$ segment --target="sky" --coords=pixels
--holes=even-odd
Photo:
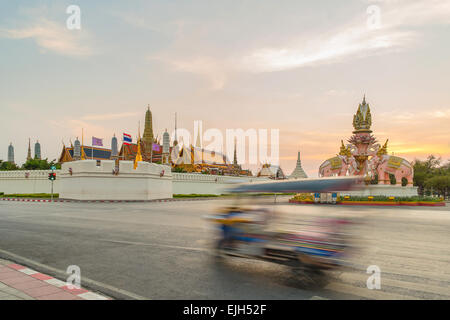
[[[373,133],[381,144],[389,137],[389,152],[408,160],[425,159],[430,153],[450,160],[450,0],[395,0],[373,1],[366,0],[328,1],[276,1],[262,0],[180,1],[176,0],[152,1],[1,1],[0,5],[0,159],[6,160],[9,142],[14,144],[16,162],[22,164],[26,157],[28,140],[41,142],[42,156],[51,160],[59,158],[63,143],[67,145],[84,131],[86,141],[92,136],[105,138],[105,146],[109,147],[113,133],[119,137],[125,132],[137,136],[139,120],[142,128],[147,105],[151,107],[155,135],[161,136],[165,129],[173,131],[175,111],[179,127],[193,131],[194,121],[202,120],[204,129],[215,128],[224,132],[228,129],[279,129],[279,152],[281,168],[288,174],[294,169],[298,150],[301,154],[303,167],[309,176],[317,176],[318,167],[322,162],[338,153],[341,139],[346,140],[352,135],[352,118],[364,95],[371,108]],[[67,9],[71,4],[80,7],[80,29],[67,29]],[[258,165],[243,164],[256,172]]]

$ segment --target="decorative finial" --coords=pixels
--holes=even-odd
[[[384,146],[380,148],[377,153],[378,156],[386,155],[388,153],[387,150],[388,139],[387,139],[384,145],[382,145]]]
[[[355,130],[354,133],[361,132],[365,132],[369,133],[373,132],[370,129],[372,123],[371,118],[371,113],[370,108],[368,103],[367,105],[365,98],[365,93],[361,104],[359,104],[357,111],[353,118],[353,126]]]
[[[345,147],[344,142],[343,144],[343,140],[341,140],[341,145],[339,155],[350,157],[352,155],[350,150],[349,147]]]

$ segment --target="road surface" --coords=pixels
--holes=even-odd
[[[62,278],[68,266],[77,265],[81,270],[82,284],[117,298],[144,299],[450,299],[450,208],[429,208],[425,207],[407,208],[374,208],[325,205],[293,205],[283,202],[273,207],[289,222],[295,223],[297,218],[333,215],[358,217],[358,222],[353,231],[359,248],[349,261],[351,267],[343,271],[330,273],[321,288],[304,288],[285,267],[263,262],[232,258],[221,264],[213,259],[209,249],[214,235],[213,227],[202,218],[216,209],[226,200],[181,201],[162,203],[50,203],[0,202],[0,258],[10,259]],[[369,290],[366,286],[368,275],[365,270],[371,265],[377,265],[381,271],[381,290]]]

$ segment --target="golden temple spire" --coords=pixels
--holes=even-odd
[[[390,139],[387,139],[384,145],[382,145],[384,146],[380,148],[377,153],[378,156],[385,155],[387,154],[387,148],[388,140]]]
[[[150,156],[150,152],[151,153],[154,140],[153,128],[152,123],[152,114],[150,110],[150,106],[148,104],[148,106],[145,117],[144,132],[142,138],[143,142],[145,146],[145,149],[144,149],[147,154],[147,156]]]
[[[354,133],[361,132],[366,132],[371,133],[372,131],[370,129],[372,123],[371,118],[371,116],[370,107],[368,103],[366,103],[365,94],[362,102],[359,106],[356,113],[353,118],[353,126],[355,130]]]

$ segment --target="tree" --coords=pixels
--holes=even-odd
[[[450,189],[450,175],[437,175],[427,179],[425,183],[426,188],[432,189],[434,191],[439,195],[437,196],[442,196],[447,197]]]
[[[55,159],[48,163],[48,159],[38,160],[40,159],[29,159],[23,164],[22,169],[29,170],[50,170],[52,166],[54,166],[58,169],[62,168],[61,167],[60,164],[55,163]]]
[[[424,194],[426,186],[425,185],[426,180],[435,175],[440,168],[439,167],[442,161],[440,157],[438,158],[433,155],[429,155],[425,161],[423,161],[416,159],[413,166],[414,171],[414,175],[413,180],[415,186],[418,186],[418,190],[419,194]]]
[[[19,168],[15,163],[5,162],[2,161],[0,164],[0,170],[2,171],[19,170]]]

